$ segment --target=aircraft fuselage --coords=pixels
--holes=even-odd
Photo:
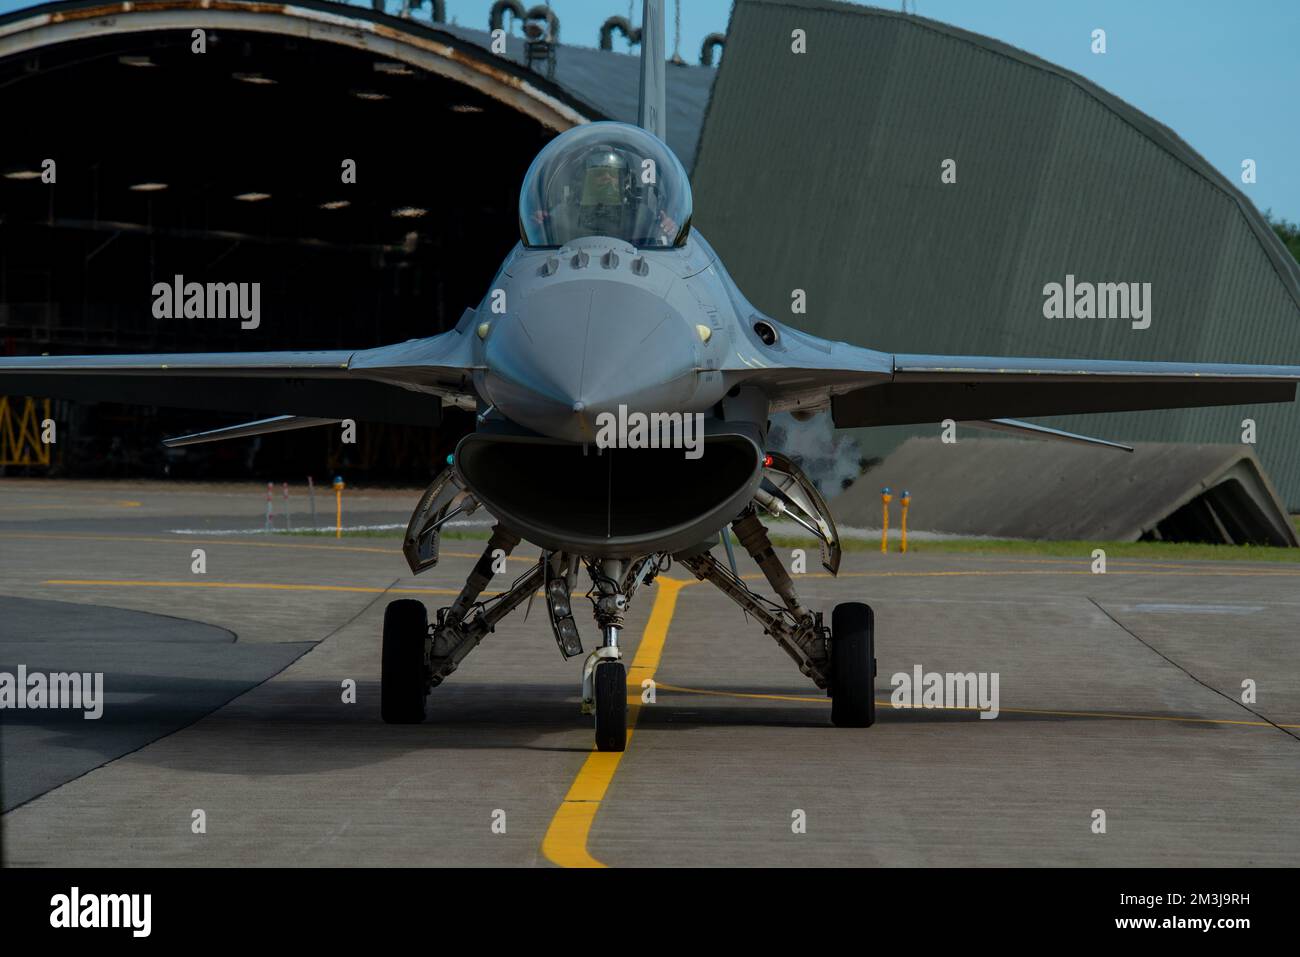
[[[639,249],[619,239],[589,236],[558,248],[529,248],[520,244],[507,257],[476,313],[475,386],[480,396],[502,416],[541,435],[576,442],[595,442],[598,416],[602,413],[711,413],[729,388],[719,366],[732,347],[740,311],[749,307],[704,239],[695,231],[681,248]]]

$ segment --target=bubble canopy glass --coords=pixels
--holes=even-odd
[[[521,230],[525,246],[555,247],[585,236],[609,236],[643,248],[671,247],[685,242],[692,210],[691,186],[683,166],[664,142],[641,128],[612,121],[579,125],[558,136],[539,152],[524,178],[519,203]]]

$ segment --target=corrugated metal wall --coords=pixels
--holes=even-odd
[[[891,351],[1300,363],[1300,269],[1246,198],[1170,131],[1082,78],[998,42],[920,18],[821,0],[737,0],[694,171],[696,219],[752,302],[772,315],[818,334]],[[1060,418],[1044,422],[1122,440],[1239,442],[1243,417],[1258,421],[1258,452],[1290,508],[1300,511],[1300,404]],[[1152,282],[1152,325],[1141,332],[1122,319],[1044,319],[1042,287],[1069,274],[1084,282]],[[871,449],[880,452],[923,428],[881,430]],[[790,315],[791,289],[807,290],[808,315]],[[807,53],[791,53],[791,30],[806,30]],[[940,182],[941,162],[957,160],[957,183]]]

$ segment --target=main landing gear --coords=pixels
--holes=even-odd
[[[874,679],[876,675],[874,648],[874,615],[870,606],[862,603],[841,603],[832,612],[830,678],[828,691],[832,699],[832,722],[838,727],[870,727],[875,721]]]
[[[800,599],[790,577],[772,547],[766,531],[752,505],[731,525],[739,540],[784,604],[778,605],[755,593],[733,570],[723,565],[708,550],[679,557],[680,562],[700,579],[711,582],[757,620],[795,662],[801,671],[832,698],[832,723],[840,727],[870,727],[875,721],[874,679],[876,672],[873,613],[869,605],[848,602],[834,607],[830,629],[824,626],[822,614],[808,609]]]
[[[390,602],[384,617],[381,714],[387,723],[417,723],[425,719],[427,697],[506,615],[542,590],[555,640],[566,659],[584,653],[572,610],[572,592],[584,564],[593,584],[587,593],[601,637],[601,645],[585,657],[582,680],[582,713],[593,717],[597,750],[619,752],[626,748],[629,709],[627,677],[619,641],[629,603],[640,586],[650,584],[674,557],[699,579],[711,582],[761,624],[804,674],[832,698],[831,720],[837,727],[870,727],[876,719],[874,623],[872,608],[859,602],[836,605],[828,628],[821,614],[804,606],[759,517],[759,509],[794,519],[822,540],[822,563],[833,575],[838,569],[840,552],[837,532],[823,501],[793,462],[773,453],[763,488],[730,527],[780,600],[780,604],[758,594],[730,567],[720,564],[707,545],[672,556],[659,552],[633,560],[584,558],[562,552],[547,552],[506,590],[483,602],[479,597],[521,539],[500,524],[494,527],[486,548],[451,606],[438,610],[432,625],[421,602],[405,599]],[[431,485],[412,518],[404,549],[412,570],[418,573],[438,563],[438,530],[452,516],[474,511],[479,505],[449,471]]]

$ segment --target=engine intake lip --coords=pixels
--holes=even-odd
[[[462,481],[499,522],[540,547],[603,558],[629,558],[657,551],[678,552],[713,536],[748,504],[762,479],[762,453],[756,440],[747,430],[707,433],[700,458],[688,460],[683,449],[598,449],[547,437],[475,433],[461,439],[454,457]]]

